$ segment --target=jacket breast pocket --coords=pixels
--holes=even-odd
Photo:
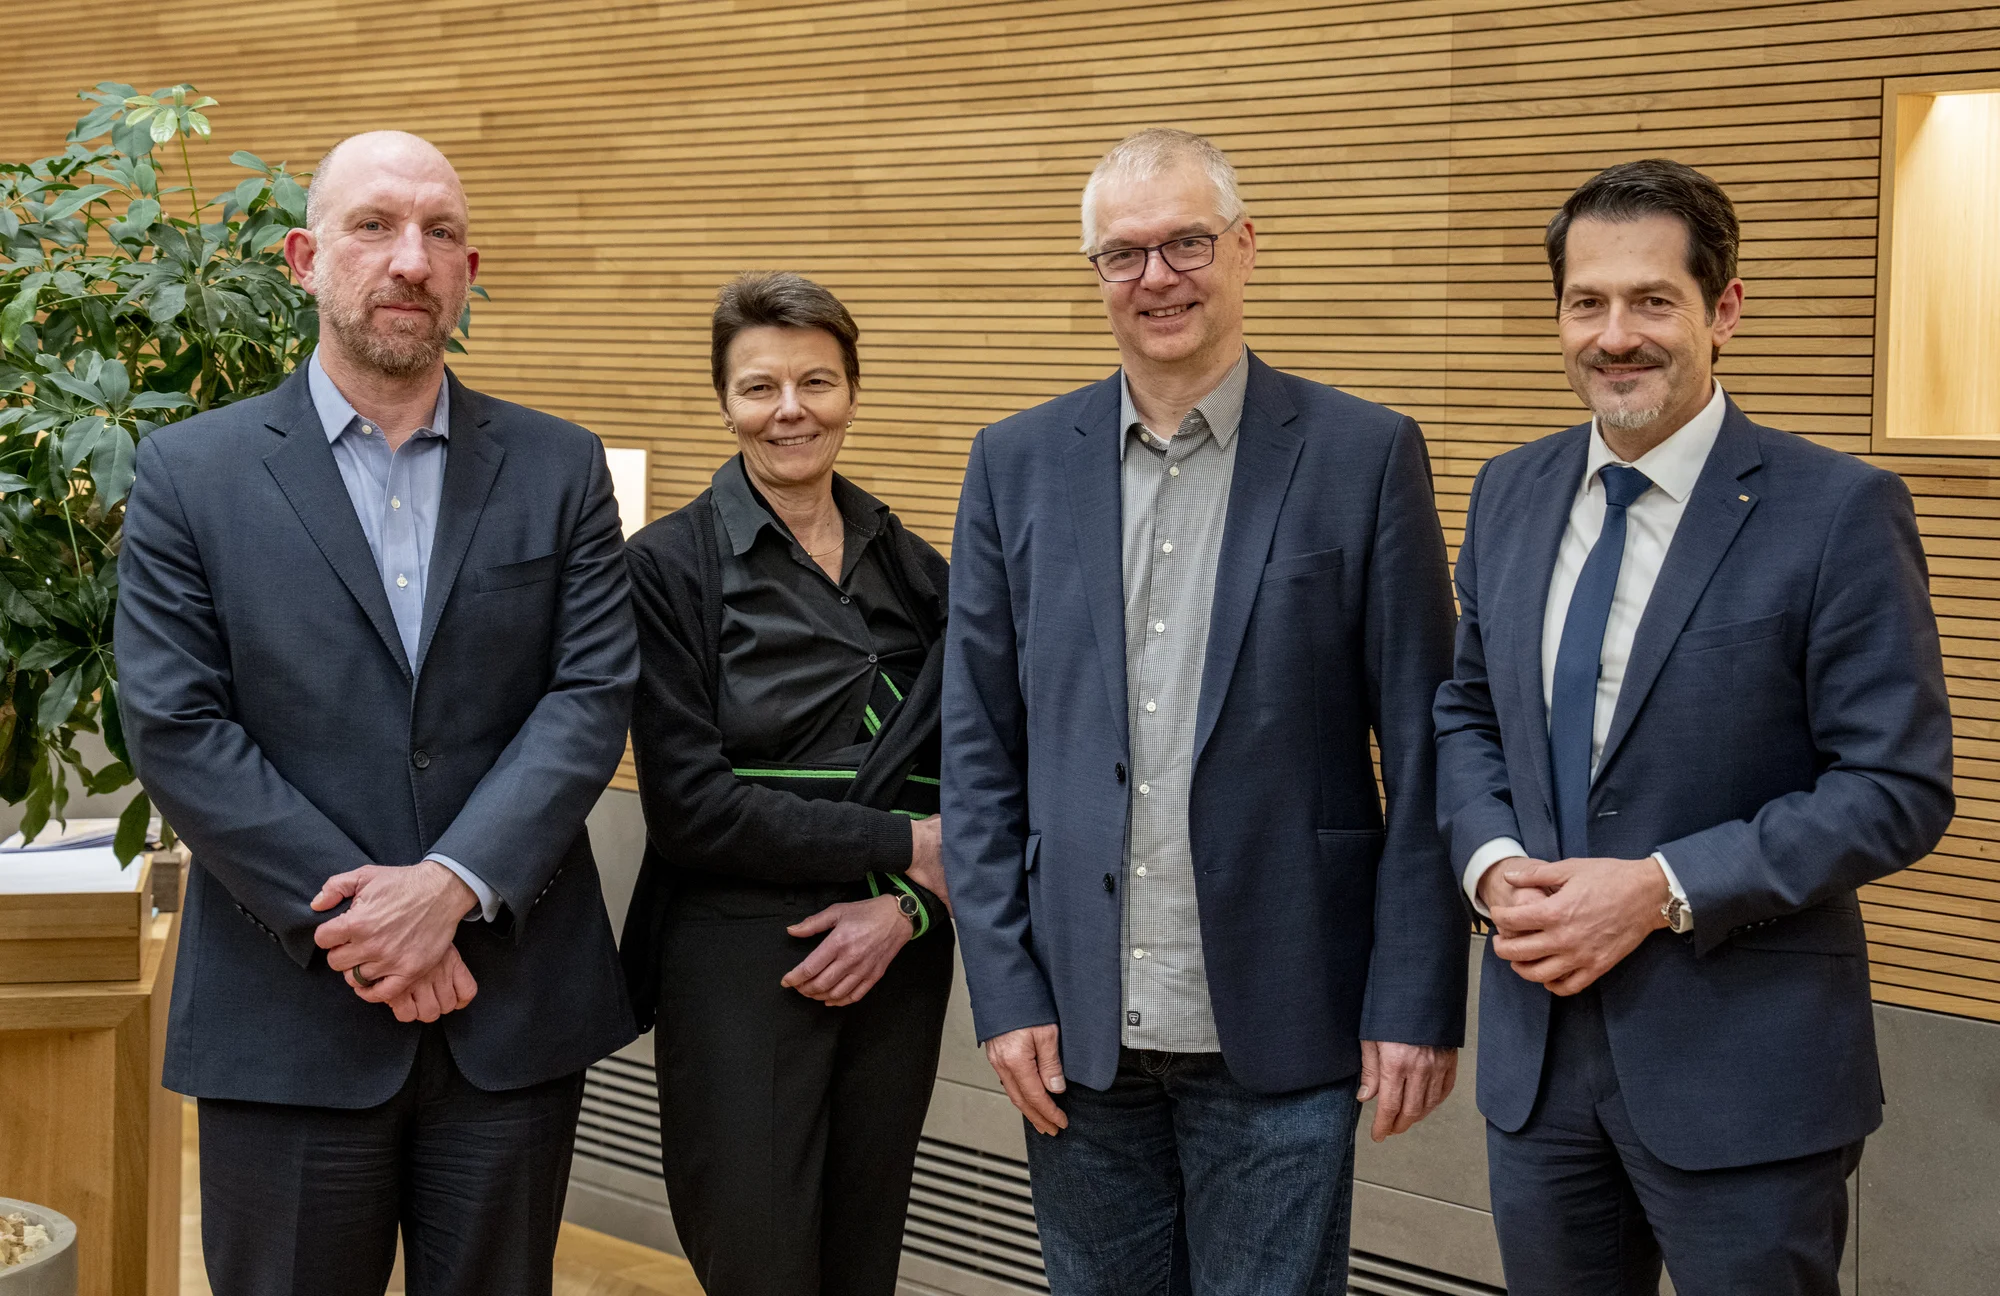
[[[559,570],[561,554],[551,553],[540,557],[478,569],[475,576],[475,587],[481,592],[491,592],[548,582],[554,578]]]
[[[1338,569],[1342,562],[1343,549],[1336,548],[1301,554],[1279,556],[1268,562],[1263,570],[1261,581],[1266,584],[1286,579],[1311,575],[1330,569]]]
[[[1779,612],[1767,616],[1684,631],[1675,642],[1674,651],[1678,653],[1691,653],[1741,645],[1779,636],[1784,631],[1785,613]]]

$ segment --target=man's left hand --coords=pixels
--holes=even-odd
[[[349,909],[317,927],[314,942],[327,952],[328,966],[345,974],[363,1000],[386,1003],[405,997],[416,980],[436,967],[452,942],[461,921],[479,902],[468,885],[443,865],[428,860],[406,867],[371,865],[329,878],[310,904],[315,911],[326,911],[351,898]]]
[[[1444,1102],[1455,1085],[1457,1049],[1363,1040],[1361,1081],[1357,1094],[1358,1102],[1379,1099],[1370,1135],[1375,1143],[1409,1130]]]
[[[1493,950],[1521,976],[1565,997],[1582,991],[1630,954],[1652,931],[1668,926],[1662,910],[1670,892],[1664,874],[1655,859],[1579,858],[1507,868],[1506,882],[1527,890],[1520,903],[1493,908]]]

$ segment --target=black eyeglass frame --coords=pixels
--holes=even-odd
[[[1152,256],[1157,253],[1164,264],[1175,273],[1188,273],[1213,264],[1217,241],[1242,221],[1243,215],[1231,220],[1222,230],[1212,234],[1185,234],[1156,245],[1141,247],[1118,247],[1084,255],[1105,283],[1133,282],[1143,278],[1150,266]],[[1112,279],[1098,262],[1100,258],[1116,254],[1140,252],[1144,255],[1137,274],[1121,279]],[[1176,265],[1165,250],[1171,245],[1197,239],[1207,243],[1207,258],[1195,264],[1186,266]]]

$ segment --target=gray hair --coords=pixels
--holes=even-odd
[[[1093,210],[1094,200],[1103,184],[1110,180],[1149,179],[1178,168],[1191,165],[1199,168],[1215,189],[1218,216],[1228,225],[1247,214],[1238,189],[1235,168],[1220,148],[1203,136],[1170,127],[1150,127],[1128,136],[1108,151],[1096,166],[1084,188],[1080,205],[1085,252],[1094,251],[1098,239]]]

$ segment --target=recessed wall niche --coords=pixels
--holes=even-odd
[[[1873,438],[1877,452],[2000,454],[2000,71],[1980,75],[1886,80],[1884,86]]]

